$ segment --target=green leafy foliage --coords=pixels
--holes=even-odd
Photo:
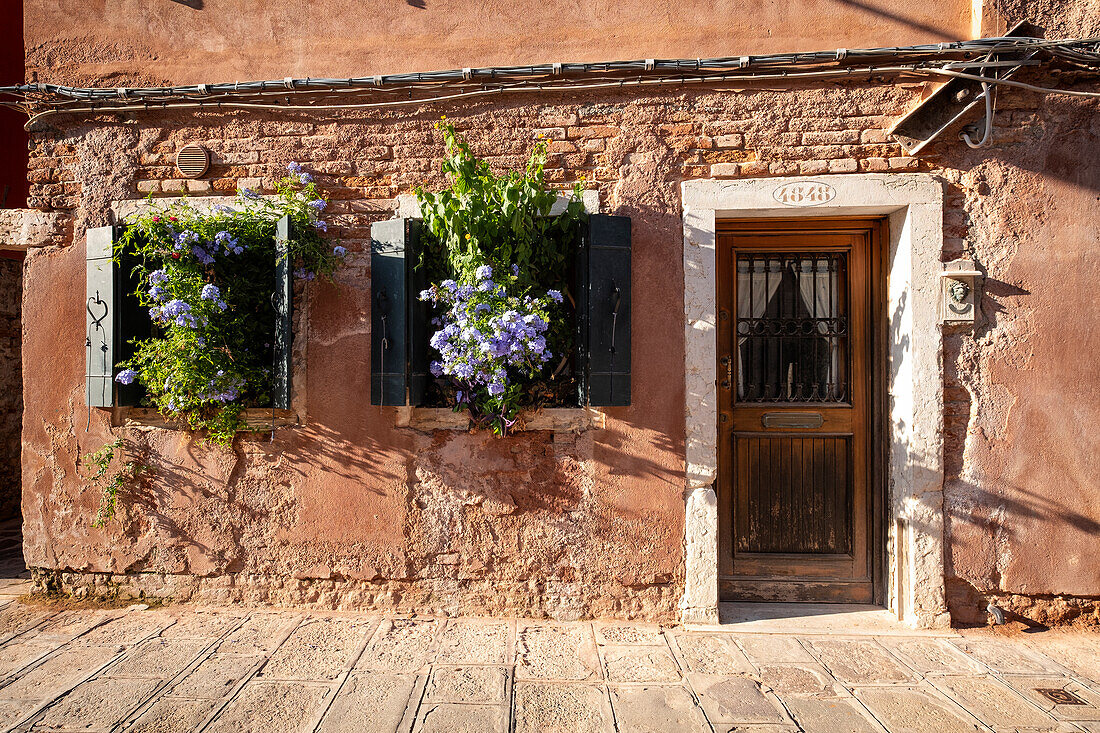
[[[487,161],[478,158],[445,117],[436,127],[442,134],[446,152],[442,167],[450,186],[433,194],[419,187],[415,190],[428,237],[422,245],[418,266],[426,269],[435,297],[423,297],[436,305],[437,322],[442,328],[432,339],[440,358],[432,367],[436,377],[436,393],[457,410],[469,409],[475,425],[487,425],[500,435],[508,431],[522,408],[568,403],[573,394],[571,378],[563,379],[573,352],[573,296],[570,292],[578,223],[585,215],[582,201],[583,181],[574,185],[563,212],[550,215],[559,193],[547,187],[544,171],[548,150],[545,141],[536,143],[525,168],[496,175]],[[539,330],[513,330],[517,319],[538,319]],[[486,290],[486,279],[477,273],[486,266],[495,274],[495,282]],[[515,348],[511,358],[501,353],[502,344]],[[539,350],[534,360],[529,354],[534,343]],[[467,347],[471,344],[484,350],[483,356]]]
[[[116,261],[133,263],[139,285],[137,297],[153,319],[154,335],[134,341],[135,355],[123,364],[117,380],[127,385],[136,379],[145,387],[146,400],[167,417],[183,419],[193,429],[206,431],[206,441],[227,446],[244,426],[241,417],[243,408],[271,406],[276,315],[271,298],[276,284],[275,222],[288,215],[293,223],[289,255],[297,279],[331,278],[346,252],[321,236],[327,227],[319,215],[326,205],[310,175],[293,162],[288,168],[291,174],[277,184],[275,197],[266,198],[245,189],[230,206],[218,205],[208,212],[185,201],[144,214],[134,221],[116,247]]]
[[[122,456],[123,442],[120,438],[94,452],[83,456],[81,460],[95,468],[88,477],[89,483],[102,489],[102,499],[92,526],[102,528],[116,515],[119,493],[126,487],[131,485],[143,475],[147,474],[151,471],[146,464],[136,461],[128,461],[117,465],[116,459]]]

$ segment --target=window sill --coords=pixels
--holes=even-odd
[[[548,408],[533,412],[521,412],[515,431],[583,432],[592,429],[605,429],[605,414],[595,408]],[[437,430],[466,431],[471,426],[466,412],[456,412],[448,408],[425,408],[405,406],[397,408],[396,427],[405,428],[426,432]]]
[[[120,407],[113,410],[112,425],[119,426],[149,427],[176,430],[188,430],[188,425],[184,422],[167,418],[152,408]],[[240,413],[245,426],[236,432],[262,432],[277,427],[297,426],[301,422],[295,410],[275,409],[273,414],[272,408],[247,408]]]

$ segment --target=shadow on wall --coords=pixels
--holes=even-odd
[[[912,18],[891,10],[877,6],[863,0],[835,0],[840,5],[863,11],[877,18],[908,26],[932,35],[944,41],[958,40],[956,36],[950,33],[946,29],[920,22]]]
[[[135,544],[125,571],[188,572],[203,575],[243,571],[254,547],[281,542],[280,533],[293,529],[299,513],[300,487],[307,475],[319,471],[355,482],[358,490],[379,495],[396,477],[381,467],[375,457],[396,455],[392,445],[385,449],[369,437],[355,436],[355,441],[323,425],[313,423],[298,427],[278,429],[274,442],[261,432],[239,436],[230,450],[208,448],[184,433],[130,431],[123,448],[127,459],[145,463],[152,469],[137,485],[124,490],[119,498],[120,506],[132,505],[138,508],[122,527],[122,533]],[[399,451],[396,460],[402,466],[408,452]]]

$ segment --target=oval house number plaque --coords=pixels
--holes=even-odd
[[[773,197],[780,203],[791,206],[804,207],[821,205],[834,199],[836,195],[836,189],[827,183],[808,181],[787,183],[774,190]]]

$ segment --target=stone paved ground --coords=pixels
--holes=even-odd
[[[944,635],[814,635],[682,630],[624,623],[557,623],[516,620],[400,618],[355,614],[179,607],[149,610],[54,610],[9,600],[0,610],[0,729],[20,731],[237,732],[332,731],[451,731],[536,733],[602,731],[899,731],[1100,731],[1100,635],[1056,631],[1012,636],[984,631]],[[1087,704],[1054,704],[1034,688],[1068,690]]]

